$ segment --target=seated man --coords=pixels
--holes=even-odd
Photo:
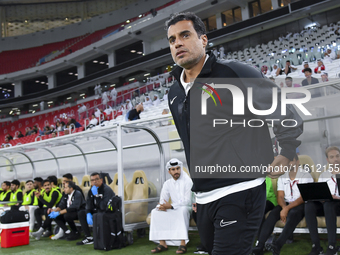
[[[1,194],[0,195],[0,200],[1,202],[10,201],[11,193],[11,183],[8,181],[4,181],[1,186],[2,190]],[[5,205],[0,204],[0,207],[2,207]]]
[[[63,175],[62,180],[63,187],[65,187],[65,184],[67,181],[71,182],[69,181],[73,181],[73,175],[71,173],[67,173]],[[83,197],[85,198],[85,197],[81,188],[77,185],[75,185],[75,190],[76,190],[80,191]]]
[[[264,222],[258,236],[257,246],[253,250],[252,254],[262,255],[266,240],[267,240],[272,233],[277,221],[281,219],[285,226],[282,232],[276,242],[268,245],[267,249],[271,250],[274,255],[279,255],[282,247],[286,242],[289,237],[293,234],[294,230],[298,224],[304,217],[304,202],[300,194],[297,184],[313,182],[312,175],[299,167],[299,160],[296,154],[294,158],[290,163],[290,171],[279,177],[277,185],[278,195],[277,199],[278,205],[272,210],[267,218]]]
[[[48,237],[52,234],[51,229],[51,224],[52,220],[48,216],[48,209],[53,207],[57,205],[61,199],[62,195],[59,191],[53,188],[52,187],[50,180],[47,179],[43,181],[43,189],[45,189],[40,192],[35,190],[35,195],[38,199],[38,203],[39,207],[35,211],[35,217],[38,224],[39,229],[37,232],[33,232],[32,235],[33,236],[38,240],[42,237]],[[45,215],[46,220],[45,218],[44,224],[42,224],[42,215]]]
[[[34,194],[35,191],[33,181],[31,180],[27,180],[25,186],[25,192],[23,196],[23,200],[22,207],[20,207],[20,210],[27,210],[29,211],[30,219],[29,221],[30,223],[29,227],[29,231],[32,232],[34,227],[35,221],[34,211],[38,208],[38,199]],[[41,178],[37,177],[39,178],[34,178],[40,180]]]
[[[306,221],[310,234],[312,242],[312,250],[308,255],[313,255],[324,254],[323,249],[320,245],[320,240],[318,235],[317,216],[325,216],[326,220],[326,225],[328,236],[328,248],[325,254],[330,255],[337,254],[336,243],[336,239],[337,221],[336,216],[340,214],[340,202],[337,200],[327,201],[323,202],[315,201],[307,201],[305,205],[305,215]],[[317,182],[327,182],[330,191],[334,199],[339,199],[340,199],[336,176],[335,175],[339,173],[340,156],[340,152],[339,148],[334,146],[326,149],[326,157],[330,167],[329,169],[321,174]]]
[[[296,67],[292,65],[291,64],[290,60],[287,60],[286,63],[284,71],[284,72],[287,76],[288,74],[293,72],[293,71],[297,70],[297,67]]]
[[[10,201],[15,202],[24,200],[23,199],[23,195],[22,190],[18,187],[20,187],[20,181],[16,179],[11,182],[11,189],[12,195],[11,193]],[[9,205],[19,205],[19,203],[12,203]]]
[[[181,254],[185,253],[187,249],[185,244],[189,241],[188,236],[188,232],[190,216],[192,192],[191,193],[192,184],[192,180],[183,170],[183,166],[182,162],[174,158],[169,161],[166,165],[166,168],[171,176],[171,178],[165,182],[161,190],[160,201],[156,208],[151,211],[151,219],[149,239],[150,241],[159,242],[159,244],[155,249],[151,250],[152,253],[156,253],[167,250],[167,245],[180,245],[176,253]],[[172,204],[168,203],[171,197]]]
[[[52,175],[50,176],[48,176],[47,179],[50,180],[52,188],[58,190],[60,193],[61,191],[61,190],[59,186],[58,185],[58,178],[56,176]]]
[[[91,117],[91,119],[88,126],[85,128],[88,129],[94,127],[98,124],[98,120],[94,114],[92,114]]]
[[[130,110],[126,116],[127,120],[130,121],[131,121],[135,120],[140,119],[140,114],[143,110],[144,112],[143,104],[138,104],[135,109]]]
[[[59,232],[55,236],[50,239],[56,240],[64,236],[64,234],[68,235],[66,239],[70,241],[78,239],[80,235],[74,222],[74,220],[78,220],[78,212],[85,209],[86,203],[82,193],[76,189],[76,184],[71,181],[66,181],[64,188],[65,195],[62,198],[57,208],[55,209],[48,209],[48,217],[55,220],[55,221],[60,228]],[[71,231],[65,226],[65,220],[71,228]]]
[[[99,173],[95,172],[90,175],[91,186],[92,185],[91,189],[88,193],[88,196],[86,202],[86,210],[80,210],[78,213],[78,217],[82,228],[85,234],[85,238],[81,241],[76,243],[78,244],[76,245],[93,244],[93,237],[92,237],[89,229],[89,225],[93,225],[93,214],[100,212],[105,212],[106,210],[108,201],[115,195],[112,189],[104,183]]]

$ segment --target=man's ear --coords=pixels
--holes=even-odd
[[[205,35],[201,35],[202,43],[203,43],[203,47],[206,48],[208,43],[208,40],[207,35],[203,34]]]

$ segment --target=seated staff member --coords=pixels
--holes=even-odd
[[[51,225],[52,219],[49,218],[47,213],[48,209],[53,207],[57,205],[61,199],[62,195],[59,191],[53,188],[52,188],[50,180],[47,179],[43,181],[43,189],[45,189],[41,192],[35,191],[35,195],[38,199],[39,209],[38,207],[35,211],[35,217],[38,224],[39,229],[37,232],[33,232],[32,235],[33,236],[38,240],[42,237],[48,237],[52,234],[51,229]],[[42,224],[42,215],[45,215],[46,218],[43,225]]]
[[[325,255],[332,255],[337,254],[336,243],[336,239],[337,221],[336,216],[340,214],[340,200],[338,187],[337,183],[336,174],[339,174],[340,160],[340,151],[338,147],[333,146],[326,149],[326,159],[329,164],[330,168],[326,171],[321,174],[317,182],[327,182],[329,189],[335,200],[331,201],[326,201],[322,202],[316,201],[307,201],[305,205],[305,214],[306,221],[310,234],[312,242],[312,250],[308,255],[315,255],[324,254],[323,249],[320,245],[320,241],[318,233],[317,216],[325,216],[326,220],[326,225],[328,237],[328,247]]]
[[[11,191],[11,183],[8,181],[4,181],[2,184],[2,193],[0,195],[0,201],[10,201]],[[0,207],[2,207],[5,205],[0,204]]]
[[[50,176],[48,176],[47,179],[50,180],[52,187],[53,188],[57,190],[61,193],[61,190],[59,186],[58,185],[58,178],[56,176],[52,175]]]
[[[73,181],[73,175],[71,173],[67,173],[63,175],[62,180],[62,184],[64,188],[65,186],[65,184],[68,180],[69,182]],[[85,197],[81,188],[77,185],[75,186],[75,190],[76,190],[80,191],[83,197],[85,198]]]
[[[88,193],[88,196],[86,202],[86,210],[80,210],[78,213],[78,217],[82,228],[85,234],[85,238],[81,241],[76,243],[78,244],[76,245],[93,244],[93,238],[90,232],[89,225],[93,225],[93,214],[100,212],[105,212],[107,207],[108,202],[115,194],[111,188],[103,182],[103,177],[102,179],[99,173],[95,172],[90,175],[91,186],[92,185],[91,189]]]
[[[20,181],[16,179],[11,182],[11,191],[12,193],[10,197],[10,201],[13,202],[22,201],[23,199],[23,194],[21,189],[20,188]],[[12,203],[8,205],[18,205],[22,203],[20,203]]]
[[[32,232],[34,227],[35,221],[34,211],[38,208],[38,199],[34,194],[34,193],[36,190],[34,188],[34,184],[32,180],[27,180],[25,186],[25,192],[23,196],[23,202],[21,208],[20,206],[20,210],[28,210],[29,212],[30,217],[29,224],[29,231]]]
[[[57,208],[55,209],[48,209],[48,213],[49,213],[48,217],[55,220],[55,221],[60,228],[59,233],[50,239],[56,240],[62,237],[66,234],[69,241],[78,239],[80,236],[74,221],[78,219],[78,212],[81,210],[85,210],[86,203],[84,197],[80,191],[76,190],[76,186],[77,186],[74,182],[70,181],[66,181],[64,187],[64,191],[65,193],[62,198]],[[65,221],[68,223],[72,231],[72,232],[65,226]]]
[[[259,233],[259,239],[257,245],[253,250],[252,254],[257,255],[262,255],[266,240],[267,240],[272,233],[276,223],[280,219],[285,225],[284,229],[275,243],[268,244],[267,248],[275,255],[279,255],[282,247],[293,233],[297,225],[304,218],[304,202],[300,194],[297,184],[314,182],[311,174],[302,169],[299,165],[300,163],[297,155],[295,155],[293,161],[290,162],[290,171],[286,173],[278,178],[277,187],[278,193],[277,200],[278,204],[270,213],[266,220],[265,220]]]

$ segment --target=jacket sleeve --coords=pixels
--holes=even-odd
[[[59,203],[58,207],[62,210],[66,208],[67,208],[67,201],[68,195],[66,194],[65,193],[61,199],[60,203]]]
[[[238,63],[238,65],[244,65],[241,67],[233,68],[236,73],[241,77],[242,77],[242,82],[246,88],[252,87],[253,91],[252,100],[253,98],[253,107],[258,110],[270,110],[273,104],[272,100],[273,96],[273,88],[277,88],[278,92],[277,99],[277,105],[276,109],[273,113],[265,115],[255,115],[256,118],[265,120],[273,126],[273,130],[281,148],[282,148],[280,154],[292,161],[296,153],[296,149],[302,142],[296,139],[303,133],[303,121],[293,106],[288,104],[286,107],[286,114],[281,116],[281,89],[268,79],[263,77],[262,73],[251,67],[244,64]],[[282,121],[284,121],[285,126],[281,125]],[[238,69],[237,73],[234,69]],[[242,74],[240,71],[243,69]],[[246,73],[246,77],[244,77]]]
[[[93,213],[94,209],[94,198],[92,194],[92,192],[93,191],[89,190],[88,195],[86,202],[86,213]]]
[[[74,194],[74,200],[72,204],[67,208],[67,212],[77,212],[85,203],[85,201],[82,195],[79,191],[76,190]]]
[[[106,210],[107,204],[109,200],[110,199],[114,196],[114,192],[113,191],[109,186],[105,185],[104,188],[104,195],[99,204],[99,209],[100,211],[104,211]]]
[[[13,192],[9,192],[6,196],[3,201],[10,201],[10,197],[12,193]]]
[[[17,197],[17,201],[22,201],[23,199],[23,193],[22,192],[18,192]]]

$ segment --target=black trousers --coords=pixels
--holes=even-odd
[[[42,227],[44,230],[48,230],[51,231],[51,225],[52,219],[49,218],[47,214],[48,207],[43,207],[41,208],[37,208],[34,212],[35,218],[37,222],[38,228]],[[42,223],[42,215],[45,215],[45,220],[43,224]]]
[[[282,232],[279,237],[276,241],[276,245],[280,248],[286,243],[287,239],[291,236],[299,222],[303,219],[304,215],[304,204],[300,204],[300,205],[293,208],[289,210],[287,217],[285,226]],[[259,246],[263,246],[266,241],[272,233],[276,223],[280,218],[280,213],[282,208],[279,204],[271,211],[267,218],[264,222],[258,238],[259,242]]]
[[[68,212],[68,213],[61,215],[56,218],[55,217],[55,222],[56,222],[58,226],[64,230],[64,232],[68,230],[65,223],[66,222],[68,223],[70,227],[73,232],[77,232],[77,228],[74,222],[74,220],[77,220],[78,218],[78,212]]]
[[[266,186],[264,182],[263,184],[254,188],[231,194],[220,199],[207,204],[197,204],[197,225],[203,246],[210,254],[217,255],[249,255],[257,232],[262,220],[265,208],[266,198]]]
[[[82,230],[84,231],[86,237],[90,237],[91,235],[89,227],[87,221],[86,211],[85,210],[81,210],[79,211],[78,212],[78,218],[80,222]]]
[[[314,244],[318,247],[320,247],[320,241],[317,228],[317,216],[325,216],[326,221],[326,225],[328,236],[328,241],[329,245],[335,246],[336,242],[336,231],[337,227],[336,220],[336,216],[340,214],[340,202],[336,201],[329,201],[323,202],[313,201],[309,201],[305,203],[305,215],[307,226],[309,230],[312,242]]]

